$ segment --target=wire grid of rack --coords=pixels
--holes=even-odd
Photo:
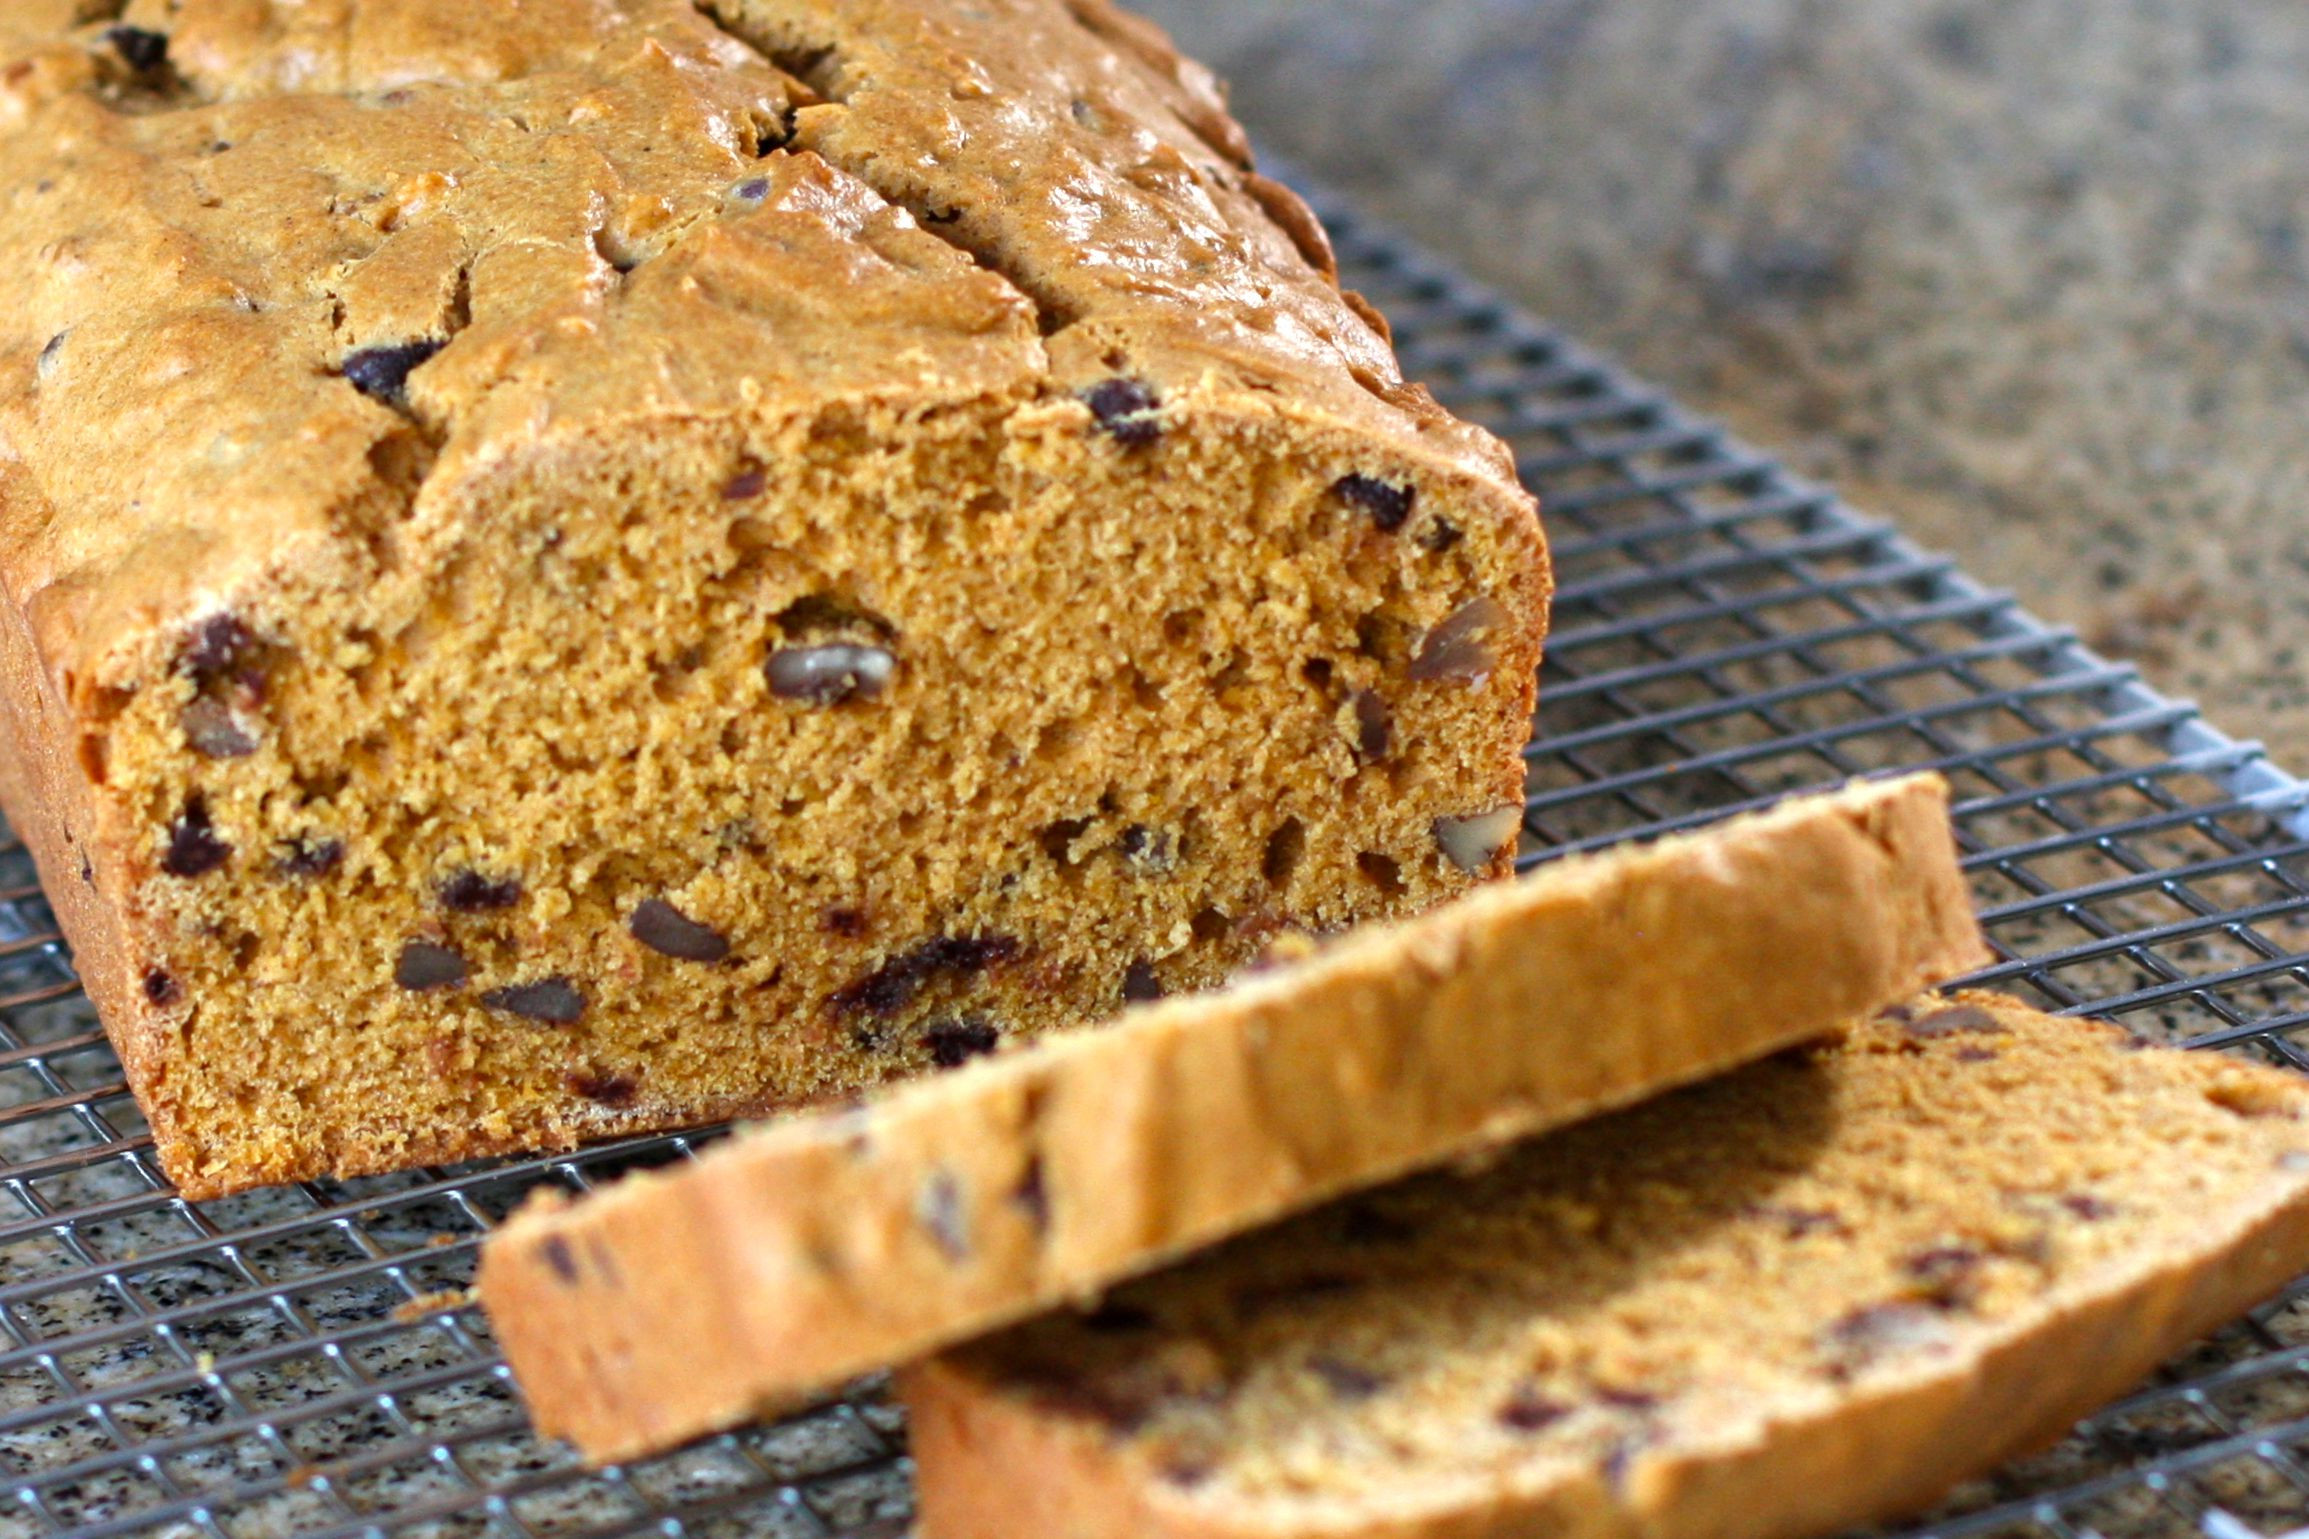
[[[1332,206],[1346,276],[1393,316],[1407,368],[1457,411],[1498,431],[1546,502],[1561,584],[1529,777],[1524,863],[1695,821],[1857,773],[1930,764],[1950,776],[1977,896],[2004,961],[1983,976],[2041,1004],[2114,1015],[2141,1033],[2308,1067],[2309,789],[2057,631],[1552,333]],[[902,1418],[874,1387],[808,1415],[651,1461],[592,1473],[530,1433],[480,1312],[457,1302],[489,1226],[541,1182],[582,1190],[633,1166],[687,1157],[700,1138],[642,1140],[559,1158],[312,1184],[193,1205],[167,1188],[21,848],[0,832],[0,1484],[0,1539],[64,1534],[190,1539],[339,1535],[532,1539],[655,1531],[671,1536],[889,1536],[910,1526]],[[2210,1339],[2054,1449],[1960,1490],[1920,1531],[2075,1538],[2194,1531],[2234,1539],[2309,1523],[2309,1289]]]

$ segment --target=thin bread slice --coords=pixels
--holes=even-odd
[[[923,1365],[904,1376],[928,1539],[1495,1539],[1535,1533],[1577,1539],[1792,1539],[1921,1508],[1958,1480],[2050,1439],[2202,1331],[2259,1301],[2309,1261],[2309,1079],[2208,1054],[2139,1050],[2117,1029],[2047,1016],[1976,993],[1895,1010],[1824,1044],[1520,1147],[1482,1173],[1423,1176],[1308,1215],[1116,1292],[1095,1313],[1059,1315]]]
[[[1985,960],[1936,776],[1850,786],[1649,846],[1565,861],[1409,922],[1354,934],[1302,961],[1209,996],[1164,1001],[1108,1028],[1004,1054],[886,1093],[861,1111],[786,1120],[732,1141],[685,1168],[636,1176],[578,1203],[547,1193],[514,1216],[485,1250],[479,1287],[541,1431],[567,1436],[596,1461],[637,1455],[804,1400],[858,1374],[988,1332],[1326,1198],[1693,1080],[1802,1040]]]

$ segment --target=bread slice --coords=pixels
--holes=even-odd
[[[1510,867],[1548,583],[1542,535],[1505,447],[1405,382],[1370,307],[1340,291],[1322,230],[1293,195],[1257,174],[1209,76],[1101,0],[361,0],[361,4],[41,3],[0,5],[0,805],[29,844],[170,1176],[187,1195],[530,1149],[824,1102],[926,1066],[954,1034],[1023,1036],[1109,1017],[1128,993],[1215,985],[1285,927],[1329,928],[1420,911]]]
[[[1899,1007],[1820,1046],[1520,1147],[1483,1173],[1425,1176],[1320,1211],[1119,1291],[1096,1310],[1040,1321],[906,1374],[927,1539],[1495,1539],[1540,1533],[1594,1539],[1789,1539],[1917,1509],[1958,1480],[2053,1437],[2200,1332],[2256,1302],[2309,1262],[2309,1080],[2215,1056],[2140,1050],[2116,1028],[2043,1016],[1997,996],[1973,994]]]
[[[858,1114],[793,1120],[741,1138],[676,1171],[638,1176],[576,1205],[549,1193],[511,1219],[484,1251],[479,1288],[542,1431],[569,1436],[594,1459],[632,1456],[796,1401],[859,1373],[983,1333],[1332,1195],[1703,1076],[1784,1046],[1984,961],[1936,776],[1844,788],[1652,846],[1567,861],[1420,919],[1351,936],[1304,963],[1205,998],[1165,1002],[1104,1031],[1051,1042],[894,1090]]]

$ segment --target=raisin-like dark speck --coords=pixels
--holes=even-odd
[[[556,976],[529,983],[506,986],[487,991],[482,997],[484,1005],[527,1019],[547,1024],[563,1025],[574,1023],[582,1017],[586,1002],[582,993],[565,977]]]
[[[1000,935],[964,937],[939,936],[883,963],[879,968],[836,992],[830,1001],[836,1010],[845,1013],[893,1014],[910,1002],[923,985],[936,975],[966,976],[1015,957],[1021,949],[1016,938]]]
[[[179,655],[180,666],[198,682],[205,685],[231,671],[257,644],[257,639],[244,623],[231,614],[216,614],[196,626]]]
[[[148,1001],[156,1006],[166,1006],[176,1001],[180,996],[180,991],[173,977],[163,970],[155,968],[145,971],[142,980],[143,991]]]
[[[1448,519],[1436,517],[1417,535],[1417,543],[1431,553],[1440,555],[1446,553],[1458,545],[1463,538],[1463,533],[1457,525]]]
[[[469,913],[507,908],[519,901],[523,886],[518,878],[491,879],[474,870],[467,869],[455,873],[440,883],[437,892],[442,905],[454,911]]]
[[[2116,1211],[2115,1207],[2103,1199],[2088,1193],[2072,1193],[2062,1196],[2059,1200],[2062,1207],[2077,1218],[2087,1221],[2101,1221],[2113,1216]]]
[[[429,942],[412,940],[404,944],[396,964],[395,983],[403,989],[414,992],[461,986],[466,982],[468,970],[464,958],[452,948]]]
[[[417,341],[359,349],[347,355],[342,366],[344,378],[365,396],[396,406],[404,404],[406,383],[410,373],[445,347],[445,342],[438,339],[422,339]]]
[[[163,33],[128,25],[117,25],[107,28],[103,35],[119,57],[131,70],[142,73],[159,68],[167,59],[168,37]]]
[[[1343,501],[1367,514],[1382,532],[1395,532],[1409,519],[1414,505],[1416,488],[1401,487],[1361,474],[1350,474],[1339,479],[1332,487],[1333,493]]]
[[[1129,378],[1115,378],[1103,381],[1089,389],[1083,397],[1099,429],[1124,446],[1141,446],[1155,442],[1163,432],[1158,415],[1160,401],[1154,390],[1143,381]]]
[[[342,840],[331,838],[306,839],[300,838],[289,843],[276,864],[277,871],[284,876],[302,878],[316,878],[334,872],[342,863],[347,849]]]
[[[563,1283],[573,1285],[579,1281],[579,1271],[573,1251],[566,1239],[558,1235],[550,1235],[539,1244],[538,1253],[547,1266]]]
[[[1144,959],[1137,959],[1126,967],[1122,984],[1122,996],[1125,1001],[1136,1003],[1150,1002],[1165,997],[1165,990],[1151,963]]]
[[[944,1070],[958,1067],[974,1058],[993,1053],[999,1044],[999,1033],[991,1023],[975,1016],[933,1023],[924,1031],[923,1040],[935,1064]]]
[[[709,963],[722,961],[730,953],[730,942],[715,929],[690,918],[666,900],[651,898],[638,905],[629,920],[629,931],[637,941],[660,954],[676,959]]]
[[[827,932],[846,939],[855,939],[863,936],[869,927],[867,917],[863,911],[853,907],[837,906],[827,908],[821,916],[823,927]]]
[[[740,501],[759,496],[766,487],[766,472],[760,468],[753,468],[739,473],[723,484],[720,494],[725,501]]]
[[[1351,699],[1357,734],[1356,749],[1359,758],[1366,763],[1374,763],[1384,760],[1390,752],[1393,741],[1393,726],[1391,713],[1385,699],[1374,690],[1358,690]]]
[[[1177,865],[1178,843],[1176,836],[1170,832],[1134,823],[1124,830],[1120,842],[1120,850],[1127,865],[1141,873],[1160,874],[1171,870]]]
[[[564,1076],[564,1082],[571,1093],[612,1109],[629,1108],[637,1098],[638,1084],[631,1075],[574,1070]]]
[[[1528,1433],[1542,1430],[1570,1413],[1570,1407],[1526,1388],[1517,1391],[1497,1409],[1497,1419],[1502,1425],[1514,1431]]]
[[[755,177],[739,183],[735,189],[736,196],[743,200],[751,202],[759,202],[765,199],[769,190],[768,178]]]
[[[196,796],[188,803],[184,812],[171,827],[167,849],[162,864],[167,874],[188,879],[212,872],[224,865],[231,855],[231,846],[214,833],[205,803]]]

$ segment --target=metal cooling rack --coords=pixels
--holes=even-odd
[[[1455,409],[1502,434],[1546,503],[1562,583],[1529,778],[1526,862],[1703,818],[1860,772],[1930,764],[1949,774],[1978,899],[2005,961],[1984,976],[2042,1004],[2116,1015],[2141,1033],[2309,1066],[2309,790],[2076,642],[1566,341],[1332,207],[1347,277],[1393,316],[1408,369]],[[874,1389],[800,1419],[598,1474],[530,1434],[478,1310],[429,1308],[470,1281],[478,1239],[534,1185],[587,1188],[633,1165],[686,1157],[693,1139],[647,1140],[555,1159],[307,1185],[194,1205],[167,1188],[22,851],[0,831],[0,1491],[0,1537],[527,1539],[657,1532],[678,1539],[898,1536],[910,1512],[901,1421]],[[2206,1342],[2056,1448],[1962,1490],[1921,1532],[2085,1537],[2192,1532],[2233,1539],[2309,1523],[2309,1288]]]

